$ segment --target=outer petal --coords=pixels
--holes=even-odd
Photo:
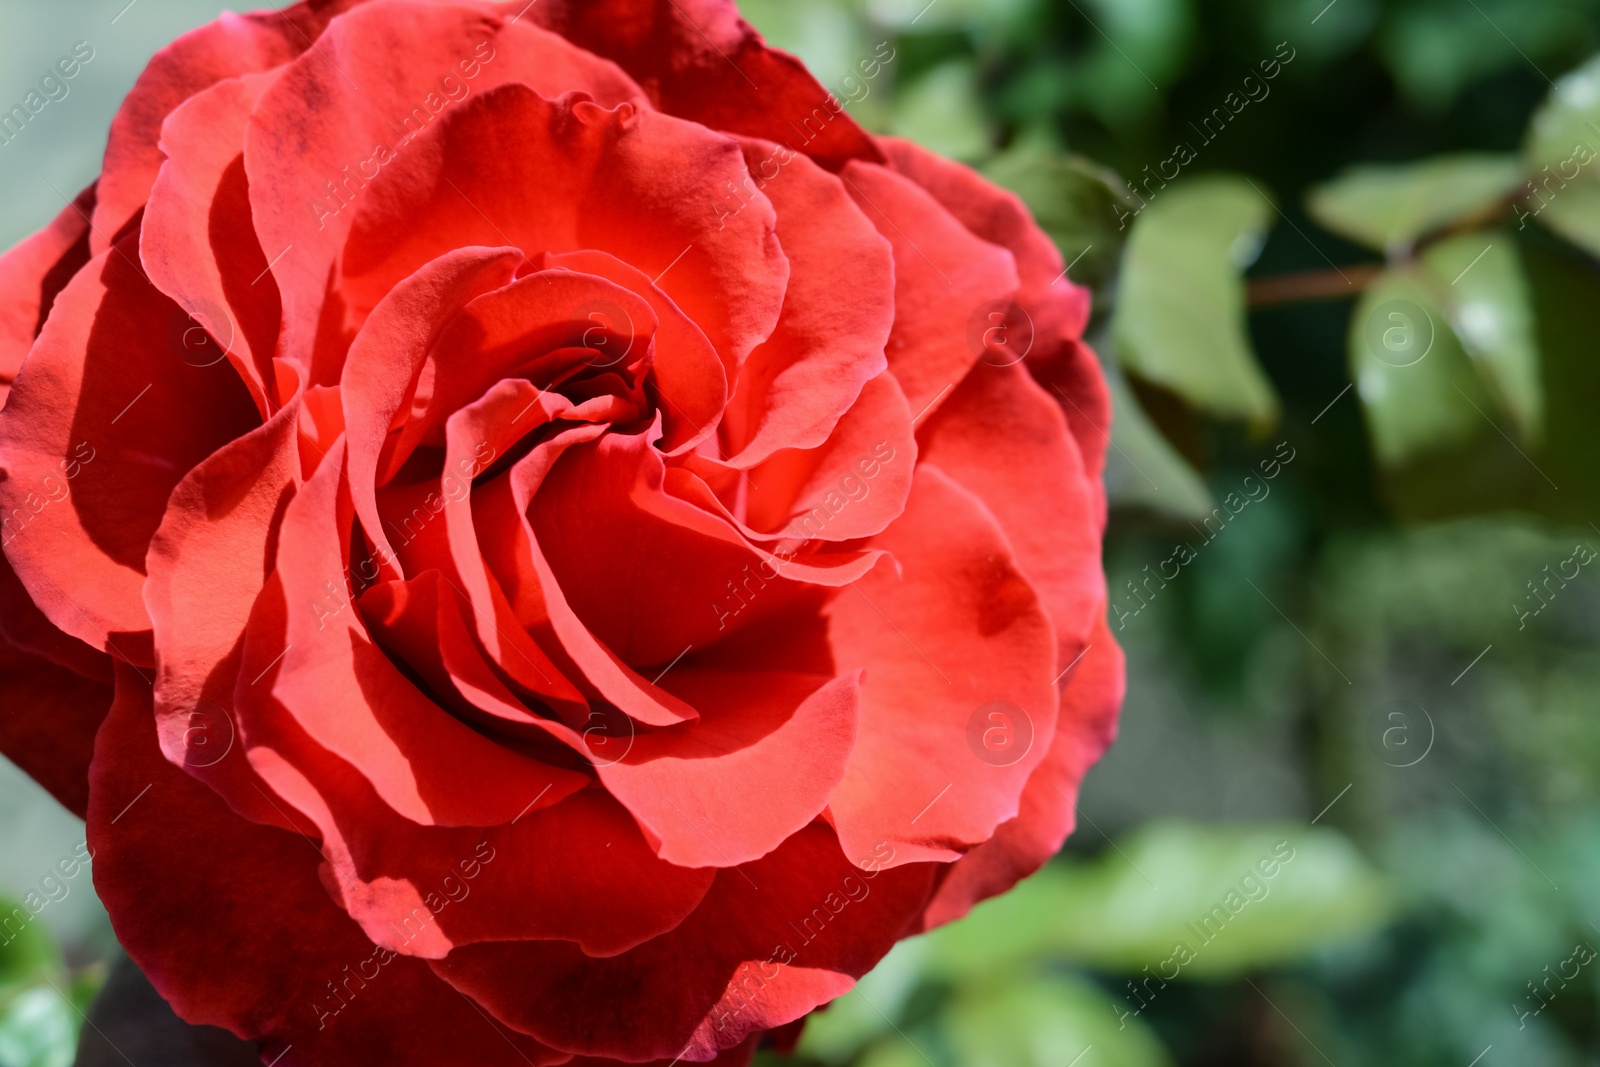
[[[1015,815],[1026,778],[1045,755],[1056,720],[1056,637],[1037,595],[1020,570],[998,524],[979,500],[929,463],[919,466],[905,514],[872,544],[892,553],[900,574],[885,563],[829,604],[830,638],[839,668],[865,670],[861,728],[849,768],[830,805],[830,816],[848,855],[866,855],[878,840],[892,843],[902,862],[921,859],[948,861],[991,836],[995,826]],[[1017,705],[1032,724],[1033,746],[1011,766],[995,766],[981,760],[968,741],[970,721],[983,705],[1000,700]]]
[[[583,88],[609,106],[643,94],[620,70],[523,20],[509,23],[469,7],[390,0],[377,0],[336,19],[311,52],[287,66],[256,107],[244,145],[255,225],[283,295],[286,322],[283,351],[311,368],[317,385],[336,380],[342,351],[328,341],[312,362],[328,279],[358,211],[348,208],[376,200],[374,174],[435,145],[436,118],[457,100],[470,100],[505,82],[525,82],[551,96]],[[389,278],[390,285],[445,249],[437,249]],[[332,307],[330,328],[336,333],[344,329],[339,308]],[[448,246],[502,243],[493,239],[453,240]],[[409,226],[439,221],[416,213],[405,220]],[[467,192],[493,218],[493,207]]]
[[[666,5],[650,0],[545,0],[528,13],[594,53],[614,59],[640,83],[652,87],[654,101],[663,110],[724,131],[785,143],[792,150],[807,153],[832,170],[851,159],[880,163],[883,157],[875,143],[797,59],[779,50],[768,48],[729,0],[683,0]],[[513,0],[504,9],[519,8],[521,0]]]
[[[883,870],[896,856],[888,845],[850,862],[827,827],[816,823],[761,860],[721,872],[700,908],[679,928],[616,958],[595,960],[554,944],[468,946],[433,964],[437,972],[482,1003],[499,1018],[546,1043],[580,1054],[640,1062],[677,1057],[694,1063],[712,1060],[720,1049],[741,1044],[750,1032],[782,1025],[843,992],[887,952],[926,897],[933,876],[932,864],[911,864]]]
[[[879,141],[894,167],[928,192],[975,234],[1014,253],[1021,284],[1015,301],[1027,314],[1034,330],[1033,347],[1027,354],[1029,368],[1062,405],[1103,508],[1103,496],[1098,487],[1109,442],[1110,398],[1095,356],[1080,340],[1090,313],[1090,292],[1068,280],[1061,253],[1038,227],[1018,197],[986,181],[969,168],[940,157],[908,141],[888,137]]]
[[[342,1067],[367,1060],[408,1067],[467,1061],[487,1067],[544,1067],[567,1058],[490,1021],[475,1005],[432,975],[424,963],[377,949],[330,899],[317,878],[317,847],[306,838],[239,819],[214,793],[164,760],[157,745],[149,689],[128,667],[119,667],[118,698],[96,742],[87,824],[97,890],[123,946],[180,1015],[191,1023],[223,1026],[245,1038],[261,1038],[263,1059],[291,1067]]]
[[[615,955],[674,928],[695,909],[712,883],[713,871],[677,868],[656,857],[623,807],[599,789],[572,790],[573,772],[552,775],[551,789],[529,794],[523,812],[500,827],[421,827],[395,815],[354,771],[301,738],[289,740],[291,726],[282,724],[250,752],[251,761],[286,800],[316,827],[327,864],[321,873],[330,892],[375,943],[405,955],[439,959],[458,946],[484,942],[532,940],[567,942],[594,956]]]
[[[94,215],[93,253],[103,252],[147,201],[164,158],[158,143],[164,119],[185,100],[220,81],[246,74],[271,70],[310,48],[332,17],[364,0],[309,0],[286,9],[241,16],[225,11],[217,20],[188,33],[156,54],[139,78],[112,123]]]
[[[88,804],[88,775],[95,734],[111,703],[111,686],[106,682],[86,677],[0,641],[0,751],[49,791],[61,804],[82,818]]]
[[[928,193],[894,171],[869,164],[851,163],[840,174],[858,205],[893,247],[896,277],[895,320],[887,348],[888,367],[895,374],[919,423],[979,358],[982,350],[969,339],[970,323],[989,303],[1011,299],[1019,284],[1012,254],[973,235]]]
[[[112,676],[110,656],[59,630],[34,603],[8,561],[0,554],[0,639],[19,650],[55,663],[85,677],[109,683]]]
[[[134,661],[149,662],[148,621],[142,600],[146,552],[174,485],[199,461],[259,423],[256,408],[229,364],[194,368],[176,356],[172,343],[188,324],[188,317],[135,270],[136,242],[129,238],[95,259],[64,289],[0,416],[0,506],[5,516],[6,553],[32,596],[57,627],[93,646]]]
[[[1040,867],[1059,850],[1073,828],[1078,789],[1084,774],[1112,742],[1125,686],[1124,657],[1102,617],[1082,661],[1070,673],[1063,689],[1060,719],[1048,756],[1034,771],[1024,791],[1019,815],[998,827],[993,838],[970,851],[953,865],[937,890],[924,915],[922,928],[926,930],[961,917],[976,903],[1003,892]]]
[[[4,405],[13,380],[42,327],[60,290],[89,261],[89,219],[95,203],[95,185],[91,185],[63,210],[49,226],[22,241],[0,257],[0,292],[7,294],[0,306],[0,408]]]
[[[1102,570],[1099,503],[1060,408],[1020,365],[996,367],[980,362],[920,430],[921,456],[981,499],[1001,524],[1023,570],[1050,615],[1062,647],[1058,670],[1077,657],[1103,612],[1106,582]]]
[[[264,420],[278,405],[272,361],[281,322],[281,302],[253,229],[242,152],[245,122],[271,77],[259,75],[226,80],[192,97],[173,112],[164,123],[161,146],[168,157],[152,189],[140,227],[141,259],[153,283],[189,313],[206,333],[186,331],[179,355],[187,362],[204,366],[227,358],[250,389]]]

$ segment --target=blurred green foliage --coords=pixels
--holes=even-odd
[[[951,926],[901,944],[854,992],[811,1020],[794,1059],[830,1067],[1092,1064],[1594,1063],[1600,1055],[1600,969],[1569,963],[1600,940],[1600,826],[1600,585],[1592,572],[1600,515],[1600,3],[1595,0],[1005,0],[746,0],[745,13],[779,45],[798,51],[869,129],[906,135],[970,163],[1023,198],[1095,301],[1089,336],[1107,371],[1117,412],[1106,476],[1113,516],[1106,546],[1115,631],[1130,657],[1121,740],[1085,783],[1078,833],[1045,871]],[[861,100],[848,77],[853,61],[887,40],[897,58]],[[1265,458],[1296,455],[1247,512],[1237,503]],[[1174,580],[1150,576],[1181,544],[1195,555]],[[1255,865],[1281,841],[1295,856],[1267,880]]]
[[[50,931],[37,921],[22,919],[32,914],[25,904],[0,899],[0,915],[7,919],[0,927],[0,1065],[7,1067],[69,1067],[74,1061],[82,1015],[98,989],[104,969],[95,965],[74,976],[69,970]]]

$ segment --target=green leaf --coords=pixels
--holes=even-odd
[[[1113,278],[1127,231],[1126,221],[1137,213],[1139,205],[1118,177],[1112,172],[1084,158],[1031,146],[1013,149],[991,162],[983,171],[990,180],[1020,195],[1041,227],[1053,239],[1069,267],[1070,279],[1097,291]]]
[[[1165,975],[1168,980],[1221,977],[1298,961],[1320,950],[1364,936],[1388,919],[1391,892],[1353,846],[1335,831],[1294,826],[1201,825],[1167,820],[1148,825],[1095,862],[1051,865],[1007,894],[977,907],[967,919],[931,933],[930,969],[952,977],[1010,969],[1029,961],[1061,957],[1119,973]]]
[[[1105,369],[1113,405],[1112,448],[1108,451],[1105,475],[1108,499],[1116,507],[1145,509],[1182,520],[1199,520],[1210,514],[1215,504],[1206,484],[1150,420],[1117,367],[1108,365]]]
[[[1568,185],[1543,203],[1535,197],[1531,199],[1526,209],[1530,214],[1524,217],[1532,217],[1562,237],[1593,255],[1600,256],[1600,184],[1591,184],[1588,179]]]
[[[1518,217],[1524,225],[1530,216],[1594,255],[1600,255],[1600,56],[1562,77],[1530,122],[1524,153],[1531,180]]]
[[[1366,412],[1369,436],[1381,464],[1397,467],[1429,454],[1463,447],[1493,428],[1487,424],[1494,404],[1448,323],[1441,294],[1444,286],[1429,274],[1406,271],[1387,271],[1363,296],[1352,315],[1348,339],[1351,374]]]
[[[1012,18],[1026,7],[1026,0],[939,0],[935,4],[925,0],[856,0],[856,5],[867,12],[875,22],[903,33],[936,33],[975,28]]]
[[[1009,981],[958,997],[949,1010],[945,1027],[961,1067],[1059,1067],[1092,1048],[1092,1056],[1084,1059],[1098,1067],[1166,1067],[1173,1062],[1158,1039],[1129,1011],[1082,978],[1050,977]]]
[[[68,988],[62,956],[48,929],[34,919],[26,907],[0,898],[0,1064],[4,1067],[70,1067],[76,1051],[78,1018],[72,1002],[62,991]]]
[[[922,938],[901,942],[866,975],[862,977],[852,991],[810,1017],[797,1050],[798,1054],[830,1063],[847,1063],[869,1041],[892,1029],[892,1020],[899,1017],[919,981],[928,945]]]
[[[872,47],[866,41],[862,26],[855,14],[833,3],[794,4],[785,0],[742,0],[739,14],[758,29],[771,45],[795,53],[823,85],[843,99],[847,97],[846,79],[859,76],[857,61],[871,57]]]
[[[1276,418],[1279,402],[1255,360],[1248,339],[1242,270],[1256,259],[1274,210],[1272,204],[1243,177],[1209,175],[1178,183],[1151,199],[1135,220],[1125,254],[1113,329],[1116,353],[1123,364],[1147,380],[1166,387],[1213,414],[1263,423]]]
[[[60,951],[48,929],[36,920],[24,905],[0,897],[0,994],[9,987],[31,983],[41,975],[60,971],[63,966]]]
[[[78,1017],[71,1002],[48,985],[38,985],[0,999],[0,1065],[7,1067],[71,1067],[76,1054]]]
[[[1460,154],[1400,165],[1358,165],[1349,168],[1331,182],[1313,189],[1308,198],[1308,211],[1322,227],[1380,252],[1408,249],[1419,237],[1492,208],[1526,180],[1525,165],[1516,155]]]
[[[893,134],[915,141],[940,154],[968,161],[980,160],[993,150],[992,136],[982,105],[975,67],[967,60],[951,60],[936,67],[914,81],[899,88],[890,124]]]
[[[1508,231],[1467,234],[1432,245],[1423,256],[1424,264],[1448,294],[1445,304],[1447,318],[1458,340],[1495,392],[1501,407],[1512,415],[1525,441],[1537,441],[1541,433],[1543,406],[1539,353],[1529,287],[1515,240]]]
[[[875,1043],[869,1048],[857,1063],[857,1067],[929,1067],[930,1062],[926,1054],[917,1046],[913,1045],[910,1037],[897,1035]]]

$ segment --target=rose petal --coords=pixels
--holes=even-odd
[[[252,393],[263,420],[283,401],[268,394],[274,379],[271,365],[281,320],[281,305],[252,225],[241,146],[248,116],[271,79],[264,75],[225,80],[191,97],[170,114],[162,128],[161,148],[168,157],[150,193],[141,225],[140,258],[153,283],[186,310],[209,336],[185,335],[186,361],[208,363],[224,352]]]
[[[545,1043],[580,1054],[638,1061],[679,1057],[692,1063],[712,1059],[720,1049],[741,1044],[751,1031],[782,1025],[844,991],[883,956],[927,897],[933,866],[913,863],[883,870],[894,857],[893,848],[868,852],[854,865],[827,827],[814,823],[761,860],[721,872],[700,907],[679,928],[618,957],[597,960],[555,943],[469,946],[434,964],[435,971],[481,1003],[498,1018]],[[637,997],[648,995],[652,1010],[640,1012]]]
[[[522,256],[509,248],[465,247],[440,256],[397,286],[371,313],[350,349],[340,382],[349,453],[349,482],[353,505],[368,534],[383,551],[378,561],[384,574],[397,574],[391,563],[394,554],[380,518],[375,495],[379,465],[391,462],[384,454],[394,435],[403,431],[402,409],[409,408],[418,376],[435,338],[451,316],[471,299],[509,283]]]
[[[186,364],[170,345],[188,323],[187,316],[136,271],[136,234],[95,259],[64,288],[0,416],[0,508],[5,514],[6,553],[32,597],[56,626],[90,645],[134,661],[149,662],[147,615],[142,601],[145,555],[172,489],[189,470],[228,441],[259,424],[256,408],[231,365],[197,367]]]
[[[849,158],[881,163],[883,157],[872,139],[851,118],[841,101],[822,87],[797,58],[767,46],[728,0],[680,0],[665,7],[650,0],[546,0],[529,13],[589,50],[615,60],[639,82],[653,87],[655,103],[663,110],[717,129],[784,143],[835,170]]]
[[[994,836],[959,859],[942,881],[924,915],[921,929],[930,929],[964,916],[976,903],[1010,889],[1016,882],[1037,870],[1058,851],[1073,828],[1079,784],[1088,768],[1099,759],[1114,738],[1117,714],[1125,688],[1124,658],[1102,616],[1082,659],[1069,673],[1062,695],[1060,716],[1050,752],[1029,778],[1017,817],[999,825]]]
[[[298,752],[294,764],[268,744],[251,749],[251,762],[321,833],[324,883],[375,944],[405,955],[439,960],[458,946],[484,942],[563,940],[594,956],[614,956],[676,927],[696,908],[713,882],[713,872],[677,868],[657,858],[624,808],[600,789],[575,792],[557,771],[547,792],[527,795],[524,811],[505,826],[447,828],[418,826],[394,815],[353,770],[301,741],[282,746]]]
[[[685,453],[715,431],[726,403],[728,374],[737,372],[737,367],[726,365],[702,330],[640,271],[605,253],[593,250],[546,256],[548,265],[599,276],[625,287],[648,302],[657,317],[652,371],[664,407],[665,433],[661,448],[669,455]],[[589,316],[598,326],[623,327],[622,334],[631,344],[643,341],[636,323],[610,324],[602,311],[590,310]]]
[[[284,10],[243,15],[225,12],[216,20],[187,33],[157,53],[139,77],[112,122],[100,183],[100,197],[93,214],[92,253],[103,253],[148,200],[164,158],[158,141],[165,118],[186,100],[218,82],[247,74],[272,70],[311,47],[330,19],[362,0],[319,0],[297,4]]]
[[[750,468],[782,448],[811,449],[825,442],[842,415],[854,405],[864,385],[887,368],[884,352],[894,317],[894,263],[890,246],[850,199],[843,184],[806,158],[769,142],[747,139],[742,142],[747,166],[761,183],[726,193],[718,212],[741,214],[757,187],[777,211],[778,234],[791,268],[782,312],[772,337],[754,351],[741,372],[724,427],[724,447],[731,465]]]
[[[111,704],[112,690],[106,681],[90,678],[0,641],[0,751],[75,814],[83,818],[88,802],[88,776],[95,735]]]
[[[766,856],[820,814],[843,775],[856,733],[860,697],[859,676],[828,678],[792,671],[743,671],[725,653],[706,662],[673,667],[668,688],[700,710],[699,722],[640,735],[619,762],[598,768],[602,781],[636,818],[664,860],[686,867],[730,867]]]
[[[353,513],[341,483],[345,455],[342,445],[334,451],[286,507],[277,544],[277,570],[253,610],[235,702],[247,736],[257,721],[263,730],[278,714],[290,714],[312,741],[359,769],[385,803],[401,815],[421,825],[492,825],[511,820],[549,780],[549,768],[477,733],[425,697],[371,640],[351,602],[348,554],[342,549],[341,531],[350,529]],[[271,702],[261,694],[270,686]]]
[[[1081,651],[1104,612],[1105,580],[1102,568],[1099,503],[1060,408],[1019,365],[996,367],[980,361],[918,432],[922,457],[981,499],[1000,523],[1019,565],[1050,615],[1061,647],[1060,670]]]
[[[414,141],[374,179],[371,192],[360,203],[343,257],[341,290],[358,308],[377,299],[401,278],[449,248],[466,243],[511,243],[529,255],[599,249],[643,272],[707,335],[729,368],[735,368],[772,332],[781,307],[789,267],[774,232],[774,212],[764,196],[756,192],[750,206],[735,219],[718,221],[707,198],[707,189],[748,177],[738,144],[721,134],[626,101],[610,111],[576,93],[549,100],[525,86],[509,85],[465,101]]]
[[[155,715],[164,756],[222,794],[240,815],[259,823],[294,828],[263,792],[246,759],[233,697],[239,676],[245,630],[256,601],[273,566],[273,550],[284,510],[301,483],[297,403],[291,403],[264,425],[225,446],[190,471],[172,493],[165,515],[149,546],[144,598],[152,623],[157,659],[154,690]]]
[[[8,295],[0,310],[0,408],[4,405],[10,386],[39,333],[61,288],[89,261],[89,219],[95,203],[96,186],[91,184],[46,227],[17,244],[0,257],[0,290]]]
[[[940,157],[911,142],[896,138],[881,138],[880,143],[894,168],[926,190],[978,237],[1013,252],[1021,284],[1015,301],[1026,311],[1034,335],[1031,350],[1026,353],[1029,367],[1064,408],[1099,499],[1104,500],[1098,485],[1103,470],[1111,413],[1109,394],[1095,356],[1080,340],[1090,315],[1091,293],[1068,279],[1060,251],[1038,227],[1024,204],[1014,194],[996,187],[966,167]]]
[[[703,647],[721,636],[729,613],[724,604],[738,584],[752,579],[761,587],[741,625],[786,606],[809,583],[845,584],[870,568],[873,559],[856,555],[835,568],[773,563],[719,517],[662,490],[668,471],[647,436],[612,433],[590,444],[574,446],[557,461],[532,500],[528,515],[544,554],[568,602],[589,631],[623,661],[639,669],[664,666],[692,648]]]
[[[887,348],[888,365],[900,383],[918,423],[966,373],[983,351],[968,338],[971,319],[991,303],[1011,299],[1019,284],[1015,262],[1009,251],[975,237],[932,197],[908,179],[887,168],[851,162],[840,174],[856,203],[893,248],[895,272],[895,320]]]
[[[865,670],[860,730],[849,768],[830,804],[830,818],[848,855],[865,855],[879,839],[893,843],[902,862],[922,859],[951,860],[991,835],[996,825],[1014,816],[1024,784],[1049,747],[1058,708],[1053,684],[1057,639],[1037,595],[1020,570],[1000,526],[978,498],[926,462],[918,467],[905,514],[872,544],[891,553],[900,572],[884,564],[829,604],[830,640],[840,670]],[[982,705],[1006,700],[1031,722],[1032,745],[1010,766],[994,766],[969,747],[969,722]]]
[[[4,555],[0,553],[0,643],[7,643],[19,650],[68,669],[84,677],[110,683],[112,677],[110,656],[59,630],[35,604]]]
[[[118,668],[118,697],[97,739],[90,783],[88,829],[96,890],[111,916],[119,941],[180,1016],[194,1024],[224,1026],[243,1038],[262,1038],[262,1057],[290,1067],[341,1067],[371,1057],[398,1067],[427,1067],[464,1060],[487,1067],[547,1067],[567,1058],[510,1029],[494,1025],[472,1002],[432,975],[425,963],[378,950],[331,900],[318,879],[316,846],[302,837],[242,820],[207,788],[166,762],[158,748],[149,688],[126,666]]]
[[[431,155],[438,141],[436,117],[470,95],[469,109],[496,85],[522,81],[551,97],[580,88],[609,106],[643,94],[619,69],[524,20],[507,22],[479,10],[460,6],[380,0],[362,5],[332,23],[315,48],[284,68],[255,109],[244,144],[255,225],[283,295],[285,315],[284,353],[307,364],[315,384],[335,380],[343,353],[335,337],[314,354],[329,275],[350,233],[357,210],[388,196],[367,185],[387,184],[395,192],[397,163]],[[467,239],[466,230],[453,230],[453,239],[394,273],[359,310],[363,313],[397,281],[443,251],[467,244],[503,244],[505,238]],[[444,226],[446,219],[419,212],[404,219],[406,230]],[[493,219],[494,206],[466,192]],[[394,218],[380,206],[383,227]],[[330,327],[337,335],[345,326],[335,320]],[[304,190],[299,196],[283,196],[287,189]],[[530,201],[519,194],[519,209]]]
[[[903,512],[910,490],[918,451],[911,424],[912,412],[894,375],[885,373],[867,383],[856,402],[836,424],[829,439],[819,449],[780,451],[750,472],[749,522],[759,530],[819,542],[845,541],[879,534]]]

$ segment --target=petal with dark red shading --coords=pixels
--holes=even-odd
[[[269,718],[287,712],[304,728],[310,739],[359,769],[389,808],[421,825],[491,825],[511,820],[548,781],[547,768],[471,730],[421,693],[372,641],[351,601],[348,555],[339,532],[350,528],[354,515],[341,484],[344,460],[342,445],[329,457],[286,507],[277,546],[277,571],[253,609],[236,700],[247,736],[256,717]],[[250,694],[258,683],[270,686],[273,702]]]
[[[222,448],[193,469],[173,491],[162,524],[150,542],[144,598],[151,619],[157,658],[154,688],[155,714],[163,753],[169,761],[220,792],[241,815],[256,822],[293,828],[263,795],[246,761],[233,699],[241,663],[243,638],[253,607],[273,567],[278,523],[302,479],[298,442],[299,404],[293,403],[262,426]]]
[[[446,110],[468,108],[497,85],[521,81],[550,96],[583,89],[609,106],[643,94],[618,68],[523,20],[508,22],[470,7],[386,0],[361,6],[333,22],[311,50],[285,68],[255,109],[244,143],[252,209],[261,244],[274,265],[285,308],[284,352],[310,367],[329,271],[339,257],[358,210],[401,192],[413,179],[388,177],[409,160],[437,152],[435,129],[450,122]],[[491,236],[485,238],[452,228],[452,239],[388,276],[384,286],[354,310],[363,315],[393,283],[445,250],[467,244],[504,244],[474,211],[473,216]],[[446,219],[411,212],[403,222],[408,230],[446,225]],[[337,376],[336,356],[331,364],[314,366],[313,382]],[[494,219],[494,207],[468,189],[465,193]],[[462,104],[453,104],[451,85],[465,88]],[[445,175],[459,178],[463,161],[454,160]],[[393,218],[379,206],[384,227]],[[518,208],[526,208],[530,199],[517,197]]]
[[[827,827],[813,823],[762,860],[720,872],[701,906],[679,928],[620,956],[597,961],[559,944],[486,945],[466,947],[433,964],[435,971],[486,1006],[497,1017],[545,1043],[580,1054],[638,1061],[679,1057],[694,1063],[713,1058],[719,1049],[740,1044],[752,1031],[784,1024],[844,991],[884,955],[925,901],[934,869],[928,864],[909,864],[882,869],[894,860],[894,849],[868,850],[853,864]],[[642,997],[649,997],[649,1011],[637,1008]]]
[[[90,782],[88,830],[96,889],[111,916],[119,941],[181,1017],[192,1023],[225,1027],[242,1037],[262,1039],[263,1060],[278,1058],[281,1067],[342,1067],[371,1058],[398,1067],[429,1067],[465,1059],[485,1067],[547,1067],[567,1058],[514,1031],[491,1023],[484,1013],[417,961],[377,949],[329,898],[319,879],[317,846],[303,837],[241,820],[211,791],[164,760],[157,743],[149,689],[130,668],[118,667],[118,698],[98,737]]]
[[[880,163],[883,158],[873,139],[858,126],[835,96],[823,88],[797,58],[767,46],[728,0],[684,0],[664,6],[649,0],[545,0],[529,13],[589,50],[615,60],[642,84],[653,86],[655,103],[665,111],[729,132],[783,142],[796,151],[804,151],[832,170],[851,159]]]
[[[88,806],[88,778],[95,734],[111,705],[112,690],[107,681],[86,678],[66,668],[0,641],[0,751],[54,796],[64,806],[82,818]]]
[[[665,406],[663,450],[670,456],[687,451],[716,430],[727,400],[728,374],[737,372],[737,367],[725,364],[702,330],[677,307],[644,273],[603,252],[584,251],[547,256],[549,265],[595,275],[624,286],[650,303],[658,322],[651,368]],[[598,326],[624,326],[619,332],[629,343],[641,342],[637,323],[610,324],[598,311],[590,310],[590,317]]]
[[[96,186],[92,184],[61,212],[51,224],[17,244],[0,257],[0,289],[7,297],[0,305],[0,407],[3,407],[15,376],[38,335],[58,293],[89,260],[89,220],[95,204]]]
[[[1111,414],[1109,395],[1094,355],[1080,340],[1090,314],[1090,292],[1068,280],[1060,251],[1035,223],[1025,205],[1013,194],[993,185],[967,167],[942,158],[913,143],[896,137],[879,140],[895,168],[927,191],[979,238],[1009,249],[1015,255],[1021,286],[1015,299],[1028,316],[1035,337],[1027,357],[1029,367],[1063,407],[1099,497],[1103,498],[1098,486],[1109,441],[1106,434]]]
[[[407,956],[440,959],[457,947],[476,943],[532,940],[570,942],[586,955],[609,956],[624,952],[679,925],[699,904],[713,882],[714,872],[675,867],[657,859],[625,809],[601,790],[572,791],[568,782],[526,798],[524,811],[507,824],[489,827],[420,827],[393,814],[351,768],[300,741],[283,744],[281,739],[251,749],[250,760],[319,831],[328,865],[322,870],[324,882],[374,943]],[[277,748],[297,750],[298,765],[281,755]]]
[[[625,662],[637,668],[666,665],[693,647],[702,647],[719,637],[725,622],[716,607],[751,570],[761,570],[761,589],[749,618],[761,617],[789,603],[804,588],[800,582],[843,584],[869,569],[872,561],[855,554],[829,570],[802,559],[784,567],[771,563],[723,519],[661,490],[669,472],[645,435],[610,434],[591,444],[575,446],[557,461],[532,500],[528,516],[545,556],[571,607],[592,633]]]
[[[63,291],[0,416],[0,507],[4,512],[6,554],[37,604],[57,627],[93,646],[134,661],[148,662],[148,620],[142,600],[146,552],[172,489],[188,470],[230,440],[260,424],[255,406],[230,365],[191,367],[171,347],[188,323],[187,316],[136,271],[137,241],[129,239],[93,260]]]
[[[166,118],[160,146],[168,157],[151,191],[140,228],[140,258],[153,283],[194,317],[211,339],[185,337],[185,359],[193,363],[216,361],[223,352],[252,392],[263,419],[278,405],[271,366],[281,318],[280,302],[252,225],[241,147],[247,118],[271,78],[263,75],[228,79],[190,98]]]
[[[1100,558],[1100,507],[1060,408],[1019,364],[996,368],[980,361],[918,433],[922,457],[980,498],[999,521],[1019,564],[1049,613],[1062,648],[1059,666],[1063,668],[1079,653],[1104,610],[1105,580]]]
[[[36,606],[6,558],[0,553],[0,643],[8,643],[19,651],[36,656],[88,678],[110,683],[112,677],[110,656],[61,631]]]
[[[893,843],[903,861],[926,859],[948,861],[991,836],[995,826],[1015,815],[1024,784],[1047,750],[1056,720],[1056,637],[1039,598],[1021,571],[999,525],[977,497],[931,465],[919,465],[905,514],[872,544],[891,553],[900,571],[885,563],[829,604],[830,638],[839,670],[865,670],[860,732],[848,771],[830,803],[830,817],[848,854],[866,854],[879,839]],[[993,766],[968,747],[968,723],[981,706],[1001,699],[1017,706],[1032,724],[1032,748],[1010,766]]]
[[[662,683],[701,712],[699,722],[640,735],[619,762],[598,768],[599,777],[645,829],[662,859],[686,867],[731,867],[766,855],[820,814],[845,771],[856,732],[860,696],[858,676],[828,678],[797,672],[739,670],[737,661],[715,656],[673,666]]]
[[[190,97],[225,79],[272,70],[310,48],[333,16],[365,0],[310,0],[279,11],[240,15],[224,11],[217,19],[182,36],[153,57],[122,104],[111,125],[100,183],[100,201],[93,214],[92,252],[101,253],[147,201],[164,158],[158,142],[165,117]]]

